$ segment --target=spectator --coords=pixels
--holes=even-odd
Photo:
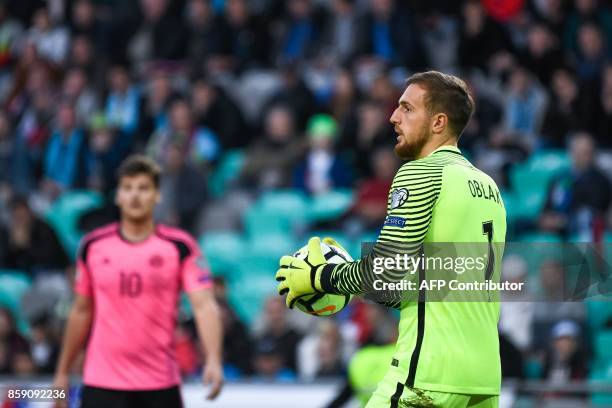
[[[612,12],[609,5],[605,1],[593,0],[574,0],[574,10],[568,17],[566,22],[563,40],[565,48],[572,52],[577,52],[579,48],[579,29],[584,23],[594,22],[598,25],[603,28],[605,35],[605,41],[608,45],[612,44]]]
[[[10,121],[5,112],[0,112],[0,194],[1,196],[3,191],[8,191],[10,185],[14,183],[15,179],[15,135],[12,133]]]
[[[137,20],[140,26],[134,35],[130,38],[127,48],[130,59],[137,67],[151,60],[181,60],[186,56],[188,37],[189,32],[173,8],[172,2],[165,0],[140,0],[140,7],[141,14]]]
[[[224,149],[239,148],[244,147],[247,142],[248,126],[240,109],[232,99],[220,86],[215,85],[209,81],[198,79],[192,84],[191,100],[194,116],[194,121],[200,126],[211,129],[217,136],[220,144]]]
[[[140,118],[139,114],[140,106],[140,94],[135,85],[131,84],[128,69],[122,66],[115,66],[110,69],[108,79],[110,92],[107,98],[105,112],[107,118],[111,124],[120,130],[127,136],[132,136],[138,128]],[[155,1],[164,1],[162,0],[152,0]]]
[[[553,179],[548,189],[548,196],[539,220],[539,225],[542,230],[558,233],[566,238],[578,236],[582,241],[591,242],[601,242],[603,231],[605,227],[605,215],[609,207],[612,194],[610,182],[597,166],[594,159],[595,144],[591,135],[585,132],[578,132],[572,137],[570,143],[570,152],[572,163],[572,170],[559,175]]]
[[[550,347],[546,352],[544,365],[543,378],[553,383],[560,384],[566,383],[577,380],[584,380],[587,376],[586,357],[581,348],[581,344],[580,340],[581,332],[580,326],[573,321],[569,320],[563,320],[553,326],[550,337],[551,341]]]
[[[11,200],[11,214],[8,226],[8,236],[6,260],[6,267],[18,269],[34,274],[40,271],[63,270],[69,265],[69,259],[56,234],[47,223],[33,214],[26,199],[18,196]]]
[[[83,125],[88,122],[98,108],[98,103],[97,98],[93,90],[88,86],[89,82],[85,71],[81,68],[76,67],[69,70],[65,75],[62,90],[62,95],[64,99],[74,105],[77,117],[77,123]]]
[[[48,316],[44,315],[38,318],[31,323],[31,330],[30,343],[31,357],[37,373],[44,374],[53,374],[59,354],[59,341],[54,335]]]
[[[17,330],[15,321],[11,311],[3,307],[0,307],[0,372],[5,373],[12,373],[12,357],[20,351],[28,350],[28,344],[24,337],[19,334]]]
[[[295,371],[288,367],[286,363],[286,357],[281,346],[275,338],[265,337],[258,340],[256,347],[256,353],[254,359],[255,374],[269,381],[274,381],[283,382],[295,380]]]
[[[289,187],[291,185],[292,167],[302,155],[305,147],[302,140],[296,140],[294,119],[290,110],[284,106],[275,106],[270,109],[266,115],[265,122],[265,133],[261,139],[253,144],[247,155],[245,164],[242,170],[241,178],[244,185],[264,190]]]
[[[333,0],[331,6],[332,14],[328,20],[323,35],[323,39],[324,49],[341,65],[349,62],[355,55],[358,46],[357,42],[353,40],[358,35],[359,21],[357,11],[357,7],[352,0]]]
[[[322,34],[321,29],[324,25],[324,16],[320,10],[316,10],[312,0],[290,0],[287,6],[288,14],[283,21],[286,21],[283,34],[280,40],[280,51],[279,56],[282,62],[295,62],[307,57],[312,57],[315,52],[315,48],[321,39]]]
[[[68,31],[63,27],[54,27],[48,12],[47,8],[40,8],[35,13],[33,19],[33,24],[27,34],[28,40],[35,44],[38,54],[43,58],[56,65],[61,65],[64,61],[68,53],[68,49],[70,37]]]
[[[577,55],[577,60],[576,64],[578,76],[583,83],[588,84],[595,84],[599,78],[604,65],[606,61],[611,55],[605,47],[604,39],[601,32],[600,28],[596,25],[592,23],[585,23],[578,29],[578,43],[579,47]]]
[[[533,1],[534,12],[536,19],[548,28],[558,40],[563,39],[565,24],[566,19],[567,21],[567,8],[565,2],[562,0],[547,0],[543,1]]]
[[[371,99],[366,99],[359,104],[355,110],[356,117],[351,116],[347,117],[342,125],[341,138],[339,142],[339,146],[342,150],[351,152],[349,157],[356,170],[359,177],[371,177],[373,173],[370,160],[365,159],[380,147],[385,146],[389,147],[394,138],[390,133],[392,130],[388,125],[388,118],[381,104]]]
[[[11,370],[17,378],[21,377],[26,378],[37,374],[37,370],[30,352],[26,345],[26,348],[17,350],[11,357]]]
[[[213,9],[210,0],[189,0],[187,6],[187,20],[189,31],[189,38],[187,48],[187,54],[190,60],[191,65],[195,68],[196,72],[203,68],[207,60],[218,58],[226,58],[229,51],[223,48],[223,37],[224,31],[220,25],[219,19],[215,17]],[[210,65],[217,66],[223,65],[222,62],[216,62]]]
[[[342,338],[337,324],[332,320],[327,320],[321,322],[318,326],[317,331],[304,338],[300,343],[298,347],[299,365],[299,375],[302,380],[310,380],[332,376],[340,376],[345,374],[345,365],[343,361],[342,351]]]
[[[527,48],[519,57],[519,63],[534,74],[541,84],[549,87],[553,71],[563,66],[564,57],[558,44],[558,40],[544,24],[536,24],[530,27],[527,39]]]
[[[460,66],[466,68],[477,68],[484,72],[488,72],[491,59],[495,54],[505,51],[511,51],[511,45],[509,37],[504,28],[494,21],[488,18],[480,1],[476,0],[469,0],[464,3],[462,13],[462,25],[458,53]]]
[[[358,185],[354,202],[349,214],[349,229],[354,229],[372,231],[377,231],[383,224],[387,211],[388,196],[395,173],[399,167],[399,163],[392,150],[385,147],[377,150],[372,154],[371,159],[373,171],[373,176],[364,180]]]
[[[359,56],[381,61],[392,66],[406,66],[410,69],[417,70],[423,65],[422,58],[422,47],[418,32],[414,29],[415,25],[407,9],[400,6],[401,2],[393,0],[369,0],[369,8],[359,23],[359,30],[356,42],[359,48],[357,52]]]
[[[532,338],[532,334],[531,329],[536,306],[533,300],[535,295],[530,290],[527,283],[528,275],[528,266],[525,260],[519,255],[508,255],[504,257],[502,268],[502,281],[507,281],[511,283],[523,284],[522,290],[510,291],[506,291],[502,292],[501,311],[499,325],[499,331],[505,336],[504,339],[519,350],[524,353],[530,350]]]
[[[2,3],[0,6],[0,69],[4,69],[8,68],[8,64],[11,63],[17,51],[18,43],[23,31],[22,25],[15,19],[11,16],[6,4]]]
[[[92,116],[89,125],[89,146],[90,152],[88,159],[87,167],[88,179],[87,186],[97,191],[105,193],[109,193],[114,186],[115,172],[121,161],[126,155],[130,148],[125,137],[123,137],[108,124],[106,119],[103,114],[97,114]]]
[[[226,27],[226,36],[227,48],[231,57],[231,65],[235,72],[241,72],[247,69],[266,67],[270,59],[269,56],[271,39],[268,34],[265,24],[257,17],[252,15],[249,5],[252,4],[246,0],[227,0],[226,5],[225,21]]]
[[[145,135],[150,135],[157,130],[160,130],[168,126],[168,112],[171,101],[174,95],[174,92],[171,80],[170,75],[162,69],[158,69],[151,73],[147,89],[146,98],[142,105],[141,120],[141,125],[135,143],[138,150],[146,141]]]
[[[284,367],[290,369],[293,373],[297,372],[296,353],[297,346],[302,336],[290,326],[288,320],[288,312],[283,299],[277,296],[267,299],[263,312],[263,326],[261,332],[257,337],[255,369],[258,373],[264,372],[265,373],[272,371],[269,366],[273,366],[276,368],[275,372]],[[263,362],[258,357],[264,357]]]
[[[337,75],[334,82],[334,88],[332,92],[332,96],[330,102],[331,114],[339,123],[350,122],[354,120],[355,112],[355,108],[354,104],[356,100],[359,100],[359,96],[357,88],[351,73],[349,70],[342,70]]]
[[[603,76],[601,94],[599,100],[600,104],[595,121],[595,136],[597,144],[600,148],[607,149],[612,149],[612,140],[609,132],[612,127],[612,63],[608,63],[603,72]]]
[[[538,306],[534,310],[532,331],[533,349],[538,350],[545,348],[545,341],[548,337],[548,334],[556,322],[565,319],[571,319],[580,323],[584,322],[585,314],[585,303],[569,301],[572,295],[566,277],[567,272],[564,266],[556,259],[547,259],[541,266],[539,275],[541,292],[539,298]]]
[[[223,353],[224,371],[227,377],[229,373],[233,373],[237,377],[253,374],[252,360],[253,358],[253,347],[251,339],[246,326],[232,308],[227,297],[227,289],[225,281],[222,277],[214,277],[214,285],[215,297],[219,306],[221,313],[224,331]]]
[[[566,138],[569,133],[574,132],[583,128],[585,124],[584,117],[588,114],[582,110],[586,103],[581,97],[578,84],[573,74],[566,69],[560,68],[555,71],[551,78],[552,92],[550,99],[551,102],[546,113],[542,127],[542,138],[541,143],[543,148],[563,148],[566,144]]]
[[[56,116],[56,127],[52,133],[45,154],[44,161],[45,191],[52,196],[56,196],[59,192],[76,187],[84,186],[87,175],[86,163],[88,146],[85,133],[82,128],[78,127],[76,121],[76,114],[73,106],[68,103],[62,103],[59,107]]]
[[[94,47],[91,41],[87,36],[81,35],[75,35],[72,39],[70,46],[70,51],[68,59],[68,64],[69,66],[81,68],[85,72],[87,77],[90,78],[96,79],[94,86],[97,88],[104,85],[104,81],[97,79],[99,77],[104,78],[103,72],[99,64],[96,64]]]
[[[203,170],[215,160],[220,152],[220,148],[217,137],[210,129],[204,127],[200,127],[194,122],[192,109],[187,100],[183,99],[177,99],[171,104],[169,114],[169,122],[167,127],[159,129],[151,136],[147,146],[147,152],[159,162],[166,166],[169,160],[169,146],[173,145],[180,150],[181,154],[185,157],[187,162],[199,169]]]
[[[547,101],[546,96],[543,90],[533,77],[532,74],[523,67],[517,67],[512,70],[507,89],[507,96],[504,109],[504,127],[510,138],[514,139],[518,136],[521,140],[518,144],[522,144],[523,148],[530,149],[539,133],[544,114]]]
[[[334,150],[337,128],[335,120],[327,115],[320,114],[312,117],[308,124],[307,133],[309,140],[309,149],[304,160],[294,169],[294,183],[295,187],[311,194],[323,193],[335,188],[349,187],[352,181],[349,168],[339,154]]]
[[[202,171],[186,160],[180,145],[171,144],[166,147],[165,156],[165,167],[160,183],[160,191],[165,200],[156,207],[156,218],[160,221],[169,225],[177,226],[195,235],[196,222],[206,197],[206,176]]]
[[[278,91],[273,94],[267,104],[268,107],[278,105],[282,105],[289,106],[295,115],[296,121],[296,129],[303,129],[310,117],[314,114],[316,105],[314,97],[311,91],[306,85],[301,77],[299,68],[296,64],[290,63],[286,63],[281,69],[280,75],[281,77],[281,85]]]

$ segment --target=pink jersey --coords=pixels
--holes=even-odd
[[[189,235],[177,229],[158,225],[153,234],[143,241],[135,243],[127,241],[121,236],[118,224],[112,224],[96,230],[86,236],[82,242],[77,262],[76,293],[93,298],[94,312],[92,327],[87,347],[83,381],[86,385],[119,390],[146,390],[166,388],[179,384],[180,376],[175,356],[174,334],[180,290],[189,292],[212,286],[210,272],[197,245]]]

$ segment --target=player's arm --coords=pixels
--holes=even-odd
[[[203,375],[204,383],[212,383],[212,388],[207,398],[212,400],[220,393],[223,383],[222,354],[222,337],[223,337],[220,311],[211,288],[199,289],[188,294],[192,307],[199,337],[201,342],[202,348],[205,352],[205,367]]]
[[[390,203],[385,222],[377,240],[368,256],[353,262],[336,265],[325,265],[321,270],[321,289],[326,293],[358,294],[373,290],[373,281],[394,282],[402,279],[417,278],[418,274],[415,270],[389,269],[380,264],[381,260],[391,258],[395,259],[397,255],[410,258],[421,254],[422,246],[430,224],[434,206],[440,193],[443,165],[408,163],[403,166],[395,176],[390,196]],[[392,307],[397,307],[399,301],[388,303]],[[392,200],[395,191],[400,199]]]
[[[72,365],[85,343],[89,333],[92,321],[93,311],[93,305],[92,298],[90,297],[77,294],[68,317],[63,339],[62,347],[57,366],[54,381],[54,387],[66,390],[66,393],[69,385],[69,377]]]
[[[410,258],[421,254],[422,246],[430,224],[434,206],[437,201],[440,190],[443,168],[443,163],[413,163],[405,164],[398,172],[394,179],[386,221],[376,243],[368,256],[360,260],[337,265],[327,264],[321,253],[318,238],[311,238],[308,245],[308,258],[304,260],[289,256],[282,257],[276,277],[279,295],[287,294],[286,302],[289,307],[301,296],[316,292],[346,294],[360,294],[373,290],[375,280],[386,282],[395,282],[410,276],[416,279],[418,275],[408,275],[409,270],[387,268],[377,265],[377,261],[404,255]],[[399,304],[396,295],[390,298],[378,299],[386,304],[390,301],[394,302],[390,306],[395,307]],[[391,200],[394,191],[406,193]]]

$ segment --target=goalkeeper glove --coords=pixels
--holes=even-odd
[[[321,250],[321,241],[319,237],[312,237],[308,243],[308,257],[304,260],[291,256],[283,256],[280,260],[280,267],[275,276],[276,280],[280,282],[277,288],[279,295],[287,294],[286,301],[287,307],[293,308],[294,304],[300,297],[311,294],[323,292],[320,280],[322,269],[326,265],[326,261]]]

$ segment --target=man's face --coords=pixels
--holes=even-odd
[[[116,198],[116,203],[121,212],[121,217],[131,221],[142,222],[152,217],[154,208],[160,199],[160,194],[153,181],[152,177],[146,174],[137,174],[132,176],[125,176],[121,177],[117,191]]]
[[[394,126],[395,131],[397,134],[397,143],[394,149],[395,153],[399,158],[407,160],[416,158],[429,138],[431,123],[431,116],[425,105],[425,100],[426,90],[418,84],[411,84],[406,89],[400,98],[399,105],[392,114],[390,121]]]

